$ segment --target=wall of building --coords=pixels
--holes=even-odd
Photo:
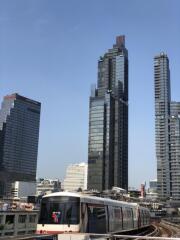
[[[22,198],[27,198],[29,196],[34,196],[36,193],[36,182],[23,182],[17,181],[12,184],[12,195],[13,197]]]
[[[80,189],[85,190],[87,189],[87,168],[88,168],[86,163],[82,163],[78,164],[73,164],[69,166],[68,167],[66,171],[66,175],[63,184],[63,189],[69,191],[76,191]]]

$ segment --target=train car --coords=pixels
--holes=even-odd
[[[39,220],[37,227],[37,234],[56,234],[68,232],[71,233],[119,233],[136,229],[144,227],[149,226],[150,222],[150,218],[149,211],[145,208],[140,207],[136,204],[113,200],[111,199],[89,196],[77,193],[64,192],[54,193],[47,195],[42,198]]]

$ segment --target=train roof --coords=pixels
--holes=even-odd
[[[53,193],[43,196],[43,198],[52,197],[64,196],[71,197],[78,197],[82,199],[82,200],[86,200],[86,201],[88,200],[92,202],[97,201],[99,203],[104,203],[102,204],[109,203],[110,203],[114,205],[119,204],[121,204],[125,206],[130,206],[134,208],[138,206],[138,204],[136,203],[130,203],[122,201],[110,199],[111,198],[105,198],[93,196],[87,195],[82,193],[68,192],[55,192],[57,193]]]

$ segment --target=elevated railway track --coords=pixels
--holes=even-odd
[[[163,221],[161,222],[152,224],[149,228],[145,228],[139,232],[127,232],[126,235],[118,234],[86,234],[76,233],[78,234],[73,233],[69,234],[70,233],[62,234],[45,236],[41,235],[28,236],[24,237],[23,236],[15,238],[9,237],[5,239],[4,237],[3,240],[12,240],[10,239],[19,240],[46,240],[44,239],[53,240],[92,240],[90,239],[97,240],[125,240],[129,239],[140,240],[170,240],[168,239],[175,240],[180,239],[180,226]]]

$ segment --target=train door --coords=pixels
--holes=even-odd
[[[133,228],[133,222],[132,219],[133,221],[132,216],[132,209],[130,208],[126,208],[127,214],[127,228],[129,229]]]
[[[125,207],[122,208],[123,216],[123,230],[126,230],[127,228],[127,212]]]
[[[138,222],[138,228],[142,227],[141,226],[141,213],[139,208],[139,206],[137,210]]]
[[[81,209],[82,215],[82,223],[81,232],[94,233],[107,233],[108,226],[107,215],[107,207],[103,205],[99,205],[86,203],[82,203]]]
[[[135,226],[134,225],[134,213],[132,208],[130,209],[131,217],[131,228],[135,229],[134,228]]]
[[[122,208],[120,207],[114,207],[114,221],[115,219],[114,224],[114,231],[119,232],[123,229],[123,221]]]
[[[136,208],[133,208],[133,224],[134,228],[138,228],[138,213]]]
[[[144,212],[145,211],[141,210],[141,226],[143,227],[145,225],[144,216]]]
[[[85,203],[81,203],[81,216],[80,220],[81,218],[80,227],[80,232],[85,233],[89,232],[88,231],[88,219],[87,204]]]
[[[108,216],[107,214],[108,218],[108,226],[109,224],[108,232],[114,232],[114,211],[112,206],[108,206]]]

